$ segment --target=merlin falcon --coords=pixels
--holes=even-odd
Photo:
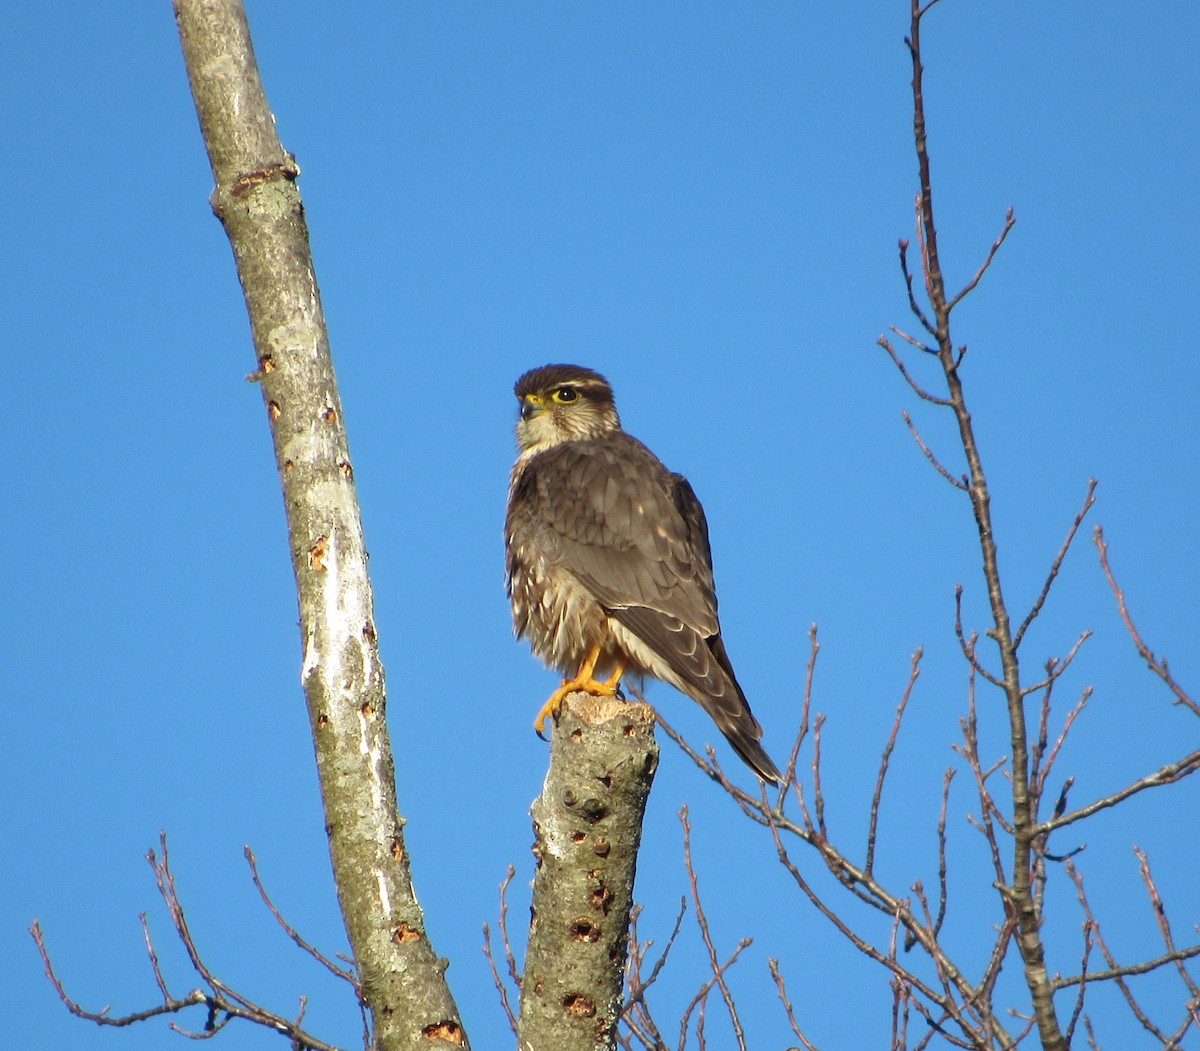
[[[566,695],[578,690],[601,696],[618,694],[622,676],[651,676],[698,701],[743,760],[766,782],[780,782],[781,773],[759,743],[763,733],[735,676],[721,637],[707,525],[702,507],[684,476],[670,472],[646,446],[622,429],[609,382],[596,371],[575,365],[551,364],[526,372],[514,385],[521,412],[517,430],[519,453],[511,474],[505,530],[507,587],[517,636],[528,638],[534,655],[566,676],[534,722],[540,734],[547,716],[555,717]]]

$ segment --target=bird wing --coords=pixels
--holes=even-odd
[[[681,624],[708,637],[719,631],[707,530],[702,510],[686,480],[668,471],[648,448],[622,431],[597,440],[566,442],[550,448],[529,460],[514,499],[525,504],[530,517],[546,531],[539,539],[550,561],[573,574],[605,608],[643,607],[679,620]]]
[[[552,564],[570,572],[613,617],[657,654],[686,690],[704,708],[738,753],[767,780],[779,780],[779,772],[759,743],[762,732],[735,677],[720,634],[707,522],[701,505],[687,479],[669,471],[645,445],[622,431],[598,439],[560,443],[532,457],[517,483],[513,501],[523,509],[525,521],[538,523],[540,547]]]

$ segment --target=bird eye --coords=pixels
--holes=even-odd
[[[563,386],[554,391],[554,399],[559,402],[566,403],[573,402],[578,399],[579,395],[577,390],[573,387],[569,386]]]

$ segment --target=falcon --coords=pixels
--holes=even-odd
[[[551,364],[524,373],[514,385],[521,415],[516,428],[519,453],[511,473],[505,528],[507,588],[517,636],[527,638],[535,655],[565,677],[534,721],[539,735],[569,694],[577,690],[600,696],[618,695],[623,676],[651,677],[669,684],[701,704],[737,753],[763,781],[778,783],[782,776],[759,742],[763,733],[736,678],[721,636],[706,516],[692,488],[682,475],[670,472],[646,446],[622,429],[610,383],[596,371],[575,365]]]

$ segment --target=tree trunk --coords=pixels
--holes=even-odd
[[[468,1045],[444,973],[445,965],[431,949],[413,889],[396,798],[392,755],[386,722],[384,673],[379,657],[365,547],[343,417],[296,178],[300,169],[278,139],[259,76],[241,0],[176,0],[175,9],[188,75],[215,181],[212,205],[231,242],[249,314],[263,396],[281,479],[298,594],[303,655],[302,681],[308,705],[336,885],[377,1047],[382,1051]]]
[[[593,1051],[616,1048],[616,1029],[623,998],[624,969],[637,854],[646,802],[658,760],[653,711],[647,706],[576,693],[567,698],[553,731],[550,767],[543,790],[531,809],[536,837],[533,849],[537,861],[518,1030],[520,1051]]]

